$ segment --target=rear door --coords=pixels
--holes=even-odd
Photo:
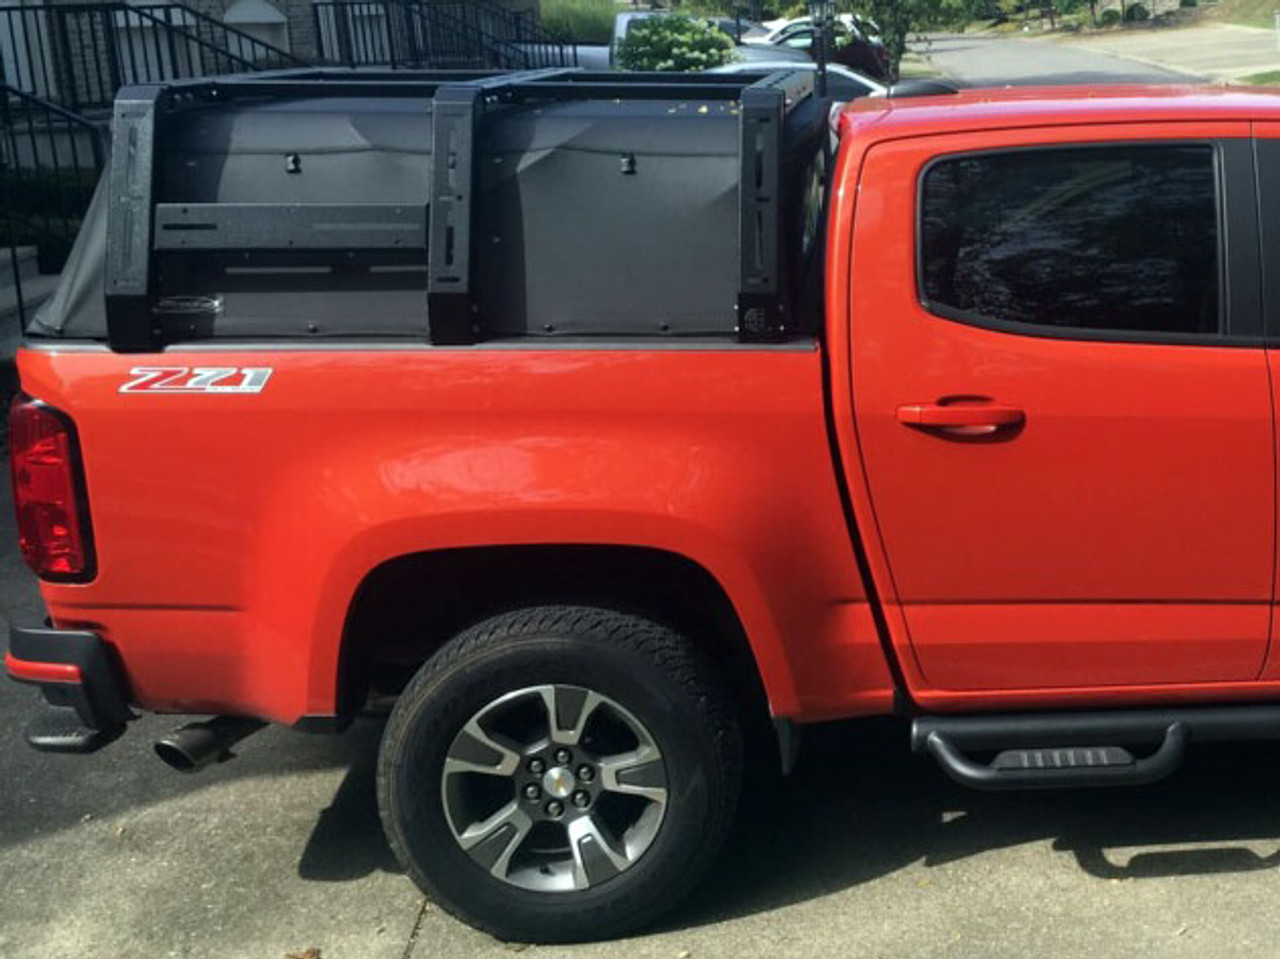
[[[1280,121],[1254,123],[1256,178],[1259,194],[1260,230],[1262,244],[1263,307],[1266,320],[1268,354],[1273,396],[1273,409],[1280,403],[1280,351],[1275,347],[1280,341]],[[1274,641],[1270,645],[1268,659],[1262,678],[1269,680],[1280,679],[1280,649]],[[1280,554],[1276,564],[1277,590],[1280,590]],[[1276,632],[1276,618],[1273,606],[1272,633]],[[1273,597],[1273,603],[1280,601],[1280,592]],[[1277,457],[1280,457],[1280,443],[1277,444]]]
[[[1253,159],[1247,124],[1163,124],[900,140],[873,147],[864,165],[854,242],[851,307],[854,411],[873,509],[891,576],[888,603],[900,607],[924,682],[938,690],[1055,688],[1247,680],[1259,675],[1267,649],[1275,551],[1275,471],[1271,398],[1262,329]]]

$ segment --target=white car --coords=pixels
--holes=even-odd
[[[837,101],[846,101],[868,96],[886,96],[887,86],[847,67],[837,64],[827,64],[827,95]],[[707,71],[711,73],[739,73],[766,70],[807,69],[816,71],[817,65],[813,63],[798,63],[787,60],[762,61],[758,60],[732,63]]]
[[[786,45],[787,40],[791,35],[799,33],[809,34],[811,30],[811,19],[807,15],[792,19],[782,19],[767,21],[762,25],[768,32],[749,36],[743,35],[742,44],[773,46]],[[873,22],[849,13],[838,14],[836,19],[847,29],[859,36],[872,41],[878,39],[879,30]]]

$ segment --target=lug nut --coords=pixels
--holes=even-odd
[[[572,801],[575,806],[580,809],[586,808],[590,803],[590,796],[585,790],[579,790],[572,794]]]
[[[542,774],[545,770],[545,762],[539,758],[534,758],[528,761],[527,767],[530,773],[537,775]]]
[[[566,765],[571,762],[572,756],[568,749],[561,748],[556,750],[554,757],[557,763],[561,765]]]
[[[595,771],[590,765],[584,764],[577,769],[577,777],[580,781],[589,783],[593,781],[595,777]]]
[[[552,800],[545,806],[547,814],[553,817],[559,817],[564,811],[563,803],[556,800]]]
[[[537,784],[531,783],[524,787],[523,793],[526,799],[533,801],[540,799],[542,794],[541,788]]]

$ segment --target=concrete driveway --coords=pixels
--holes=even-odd
[[[1196,78],[1184,73],[1119,57],[1075,43],[1059,42],[1020,36],[972,34],[931,35],[927,43],[914,45],[915,50],[926,55],[931,64],[962,83],[975,86],[1094,83],[1183,83]]]
[[[1173,68],[1219,80],[1232,80],[1258,73],[1280,69],[1280,53],[1274,31],[1222,23],[1204,23],[1189,28],[1117,31],[1067,38],[1060,42],[1064,50],[1126,58],[1161,68]]]
[[[1024,959],[1027,955],[1078,956],[1244,957],[1270,954],[1280,936],[1276,865],[1280,865],[1280,748],[1261,747],[1200,753],[1174,781],[1138,791],[993,796],[964,792],[906,751],[905,728],[893,723],[853,723],[811,729],[799,771],[744,833],[705,889],[665,925],[629,941],[566,948],[529,947],[529,956],[635,959],[694,957],[958,957]],[[28,751],[18,730],[35,697],[31,690],[0,681],[0,955],[8,959],[85,959],[102,956],[280,959],[316,948],[325,959],[444,959],[504,956],[523,947],[495,942],[452,920],[424,900],[398,869],[380,831],[374,801],[372,765],[381,722],[369,718],[335,739],[273,728],[241,744],[239,759],[190,777],[171,772],[150,754],[150,741],[178,720],[145,716],[114,746],[91,757],[52,757]],[[33,585],[17,557],[6,485],[0,490],[0,609],[27,620],[41,615]]]

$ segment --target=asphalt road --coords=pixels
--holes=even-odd
[[[1001,37],[966,34],[933,35],[926,43],[914,45],[913,49],[926,54],[933,65],[964,84],[973,86],[1092,83],[1182,83],[1197,80],[1196,76],[1109,55],[1069,44],[1016,37]]]

